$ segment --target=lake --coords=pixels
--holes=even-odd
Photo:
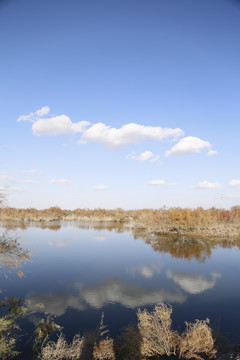
[[[104,322],[108,327],[111,336],[115,337],[120,334],[123,327],[136,320],[136,312],[137,308],[152,310],[157,303],[170,303],[173,308],[173,325],[175,329],[183,330],[185,321],[210,318],[211,324],[233,343],[240,340],[240,284],[239,280],[240,268],[240,256],[239,247],[231,245],[227,240],[218,244],[200,239],[192,239],[182,236],[160,237],[142,236],[118,225],[103,223],[56,222],[45,224],[36,223],[22,228],[10,224],[2,225],[1,232],[6,231],[7,235],[17,239],[22,249],[31,249],[30,259],[21,267],[25,277],[19,278],[14,271],[1,273],[1,298],[14,296],[23,299],[31,310],[38,304],[44,304],[44,310],[39,309],[23,326],[30,331],[45,312],[53,314],[57,324],[63,326],[63,332],[69,340],[78,332],[82,333],[95,329],[100,321],[102,312],[104,312]]]

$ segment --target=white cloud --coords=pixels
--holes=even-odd
[[[42,136],[51,135],[68,135],[83,132],[85,127],[90,123],[86,121],[82,121],[75,123],[73,123],[69,117],[65,115],[60,115],[53,117],[49,118],[39,119],[33,124],[32,129],[34,135]]]
[[[197,188],[196,189],[198,188],[201,189],[214,189],[221,188],[221,184],[220,184],[216,182],[213,182],[203,181],[195,185],[189,187],[193,189]]]
[[[232,179],[229,183],[229,185],[233,187],[236,186],[240,185],[240,180],[238,179]]]
[[[47,106],[43,106],[43,107],[35,112],[36,115],[40,117],[45,116],[48,114],[49,114],[50,110],[51,109]]]
[[[162,179],[157,179],[155,180],[151,180],[147,182],[147,185],[151,185],[155,186],[159,185],[168,186],[174,186],[178,184],[175,182],[170,183],[166,183],[166,181]]]
[[[210,149],[207,154],[210,156],[217,155],[218,153],[218,151]]]
[[[160,157],[159,155],[154,155],[151,151],[147,150],[141,153],[141,154],[137,156],[135,152],[130,153],[132,154],[127,155],[127,158],[129,158],[133,160],[137,160],[143,162],[149,162],[154,163],[158,162],[158,161]]]
[[[94,186],[93,189],[93,190],[97,190],[102,191],[106,190],[108,188],[104,185],[96,185],[98,186]]]
[[[160,155],[157,155],[155,156],[148,161],[151,163],[159,163]]]
[[[67,179],[63,179],[62,178],[58,179],[54,179],[50,180],[50,183],[55,184],[67,185],[71,185],[71,181]]]
[[[198,153],[202,152],[205,148],[209,149],[208,155],[212,155],[216,153],[215,151],[211,149],[212,145],[207,141],[205,141],[197,137],[189,136],[188,137],[182,138],[177,144],[172,147],[172,149],[165,152],[165,156],[170,157],[168,156],[177,155],[184,155],[190,153]]]
[[[27,115],[23,115],[19,116],[17,120],[18,122],[23,121],[33,122],[37,120],[40,117],[45,116],[50,112],[50,108],[47,106],[43,106],[42,108],[35,111],[36,112],[31,112]]]
[[[67,115],[62,114],[57,116],[53,116],[46,118],[45,116],[49,114],[50,110],[49,106],[45,106],[40,109],[34,112],[32,112],[27,115],[21,115],[16,121],[27,121],[33,123],[32,128],[33,134],[38,136],[57,135],[69,135],[77,133],[82,133],[86,126],[90,125],[89,121],[82,121],[74,123],[71,120]]]
[[[146,126],[134,123],[129,123],[119,128],[112,127],[100,122],[92,125],[87,121],[73,122],[66,114],[56,115],[50,115],[50,109],[47,105],[42,108],[28,114],[19,116],[18,121],[27,121],[32,123],[32,131],[34,135],[41,136],[73,135],[79,133],[83,134],[77,143],[84,144],[87,142],[97,142],[109,148],[117,148],[126,145],[139,143],[145,140],[164,141],[164,140],[177,141],[179,137],[185,136],[183,130],[179,128],[165,128],[158,126]],[[189,153],[201,153],[206,147],[208,150],[208,155],[216,155],[217,151],[212,149],[212,145],[208,142],[196,137],[189,136],[182,139],[171,149],[165,152],[165,156],[177,155],[181,155]],[[137,156],[134,154],[128,156],[132,159],[142,161],[157,162],[159,159],[159,155],[154,155],[151,151],[147,150]]]
[[[8,175],[8,172],[4,171],[0,172],[0,183],[7,184],[14,182],[14,178],[13,177]]]
[[[211,275],[212,279],[210,280],[206,279],[206,277],[201,275],[195,275],[175,272],[173,273],[169,271],[167,273],[167,277],[171,279],[176,283],[179,284],[182,289],[191,294],[198,294],[203,292],[214,287],[216,282],[216,279],[221,277],[221,274],[217,273],[212,273]]]
[[[177,128],[173,129],[169,128],[156,127],[139,125],[140,124],[130,123],[125,125],[120,128],[113,128],[102,123],[98,123],[91,126],[91,127],[84,131],[83,136],[82,136],[84,140],[96,142],[100,143],[108,147],[113,148],[119,147],[125,145],[137,143],[147,139],[153,139],[151,140],[161,141],[169,139],[175,140],[184,134],[182,129]]]
[[[87,141],[85,140],[79,140],[78,143],[79,145],[83,145],[87,144]]]

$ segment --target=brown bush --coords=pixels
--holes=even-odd
[[[172,330],[171,327],[172,323],[171,319],[172,307],[169,305],[161,304],[157,306],[151,314],[145,308],[143,311],[139,310],[137,314],[139,322],[138,327],[141,338],[141,354],[143,357],[154,356],[158,356],[165,355],[169,356],[176,353],[176,349],[178,345],[179,341],[179,337],[178,333]]]
[[[52,342],[47,343],[47,345],[43,347],[41,352],[38,358],[40,360],[78,360],[81,356],[84,343],[84,338],[81,338],[80,335],[75,335],[73,339],[72,343],[68,344],[63,335],[61,334],[58,339],[56,343],[51,341]]]
[[[182,334],[180,343],[179,348],[179,355],[184,358],[189,359],[193,358],[198,360],[202,360],[205,358],[201,357],[205,354],[208,358],[212,358],[216,351],[214,347],[214,340],[212,336],[212,331],[208,325],[209,321],[207,318],[205,321],[195,320],[195,323],[190,323],[186,322],[186,331]]]

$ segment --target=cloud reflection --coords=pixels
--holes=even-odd
[[[71,242],[71,240],[69,239],[62,239],[64,240],[54,241],[51,240],[47,243],[51,246],[64,247],[70,244]]]
[[[29,308],[35,310],[37,305],[42,304],[44,305],[44,311],[52,314],[56,316],[60,316],[64,314],[68,307],[71,307],[80,310],[85,310],[85,305],[81,302],[81,298],[77,296],[73,296],[67,293],[63,292],[58,292],[56,293],[32,293],[27,295],[26,302]]]
[[[106,240],[106,237],[101,235],[95,235],[94,237],[93,235],[93,240],[100,242],[102,242]]]
[[[176,283],[184,290],[188,293],[193,294],[199,294],[205,291],[214,287],[217,279],[221,277],[221,273],[212,273],[211,276],[211,280],[208,280],[205,276],[199,275],[194,275],[181,272],[174,272],[168,271],[167,274],[167,278],[171,279]]]
[[[142,276],[146,278],[151,278],[157,273],[159,274],[161,270],[160,269],[160,265],[158,264],[150,264],[148,265],[142,265],[137,267],[133,267],[129,269],[127,269],[127,273],[129,273],[134,277],[137,275],[135,274],[139,274]]]
[[[71,307],[81,311],[88,308],[98,309],[110,303],[117,303],[128,308],[135,308],[148,305],[157,304],[163,302],[176,303],[182,303],[186,300],[186,296],[178,289],[171,291],[166,290],[163,288],[151,290],[145,289],[139,286],[129,284],[117,279],[109,279],[97,285],[84,287],[81,283],[75,284],[75,295],[66,292],[52,293],[30,293],[27,297],[26,301],[28,302],[30,308],[34,307],[41,302],[44,306],[44,310],[57,316],[63,315],[68,308]]]

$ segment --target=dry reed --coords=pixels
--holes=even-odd
[[[78,360],[81,356],[84,343],[84,338],[79,335],[75,335],[71,344],[67,342],[62,334],[61,333],[56,343],[52,341],[42,348],[41,354],[38,356],[39,360]]]
[[[146,309],[142,311],[139,309],[137,315],[139,320],[138,327],[141,338],[141,354],[143,357],[158,356],[165,355],[169,356],[176,353],[176,349],[178,345],[179,341],[179,336],[177,332],[171,329],[172,323],[171,319],[172,307],[169,305],[161,304],[156,306],[153,312],[149,313]]]
[[[195,323],[190,323],[186,322],[186,331],[182,334],[180,343],[179,348],[179,353],[180,357],[187,359],[191,359],[191,358],[199,360],[204,360],[203,354],[205,354],[208,359],[213,357],[217,351],[214,347],[214,340],[212,336],[212,332],[210,327],[208,325],[210,320],[206,319],[205,321],[195,320]]]

